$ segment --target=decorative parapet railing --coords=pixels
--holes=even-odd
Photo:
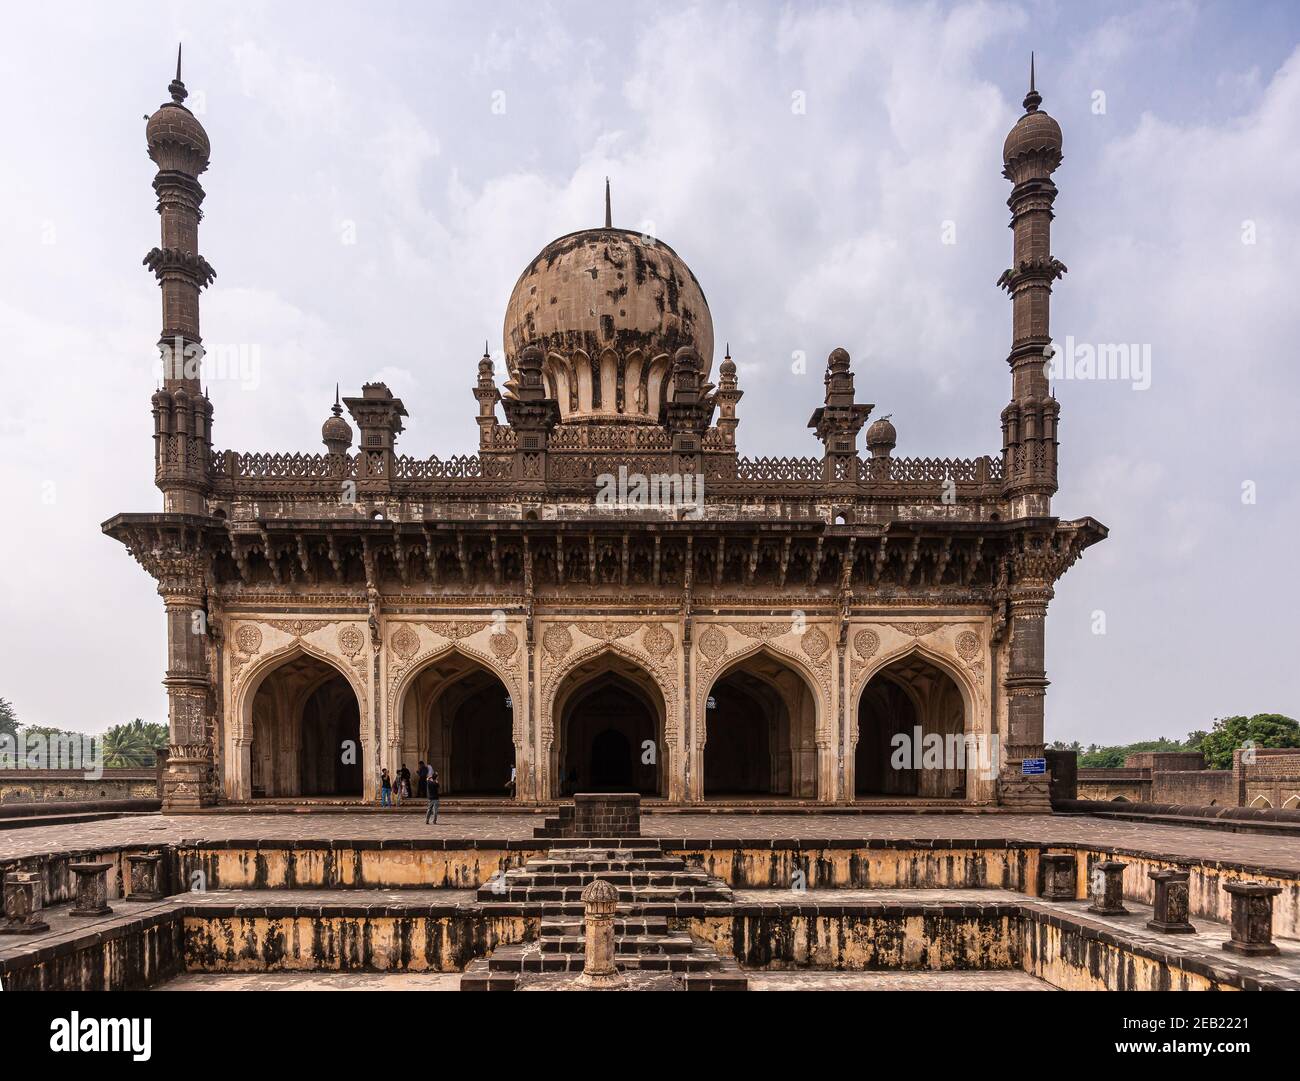
[[[391,458],[382,452],[336,455],[316,454],[252,453],[225,451],[211,454],[209,478],[217,494],[299,493],[347,480],[382,482],[401,495],[427,494],[435,498],[439,489],[464,495],[491,488],[494,498],[502,497],[501,487],[513,480],[515,455],[506,451],[419,459],[405,454],[391,457],[392,475],[384,474]],[[827,479],[825,459],[812,457],[742,457],[715,451],[701,456],[706,482],[734,495],[790,486],[797,489],[788,495],[812,495],[827,488],[847,496],[939,498],[950,484],[960,487],[967,497],[995,498],[1003,481],[1003,460],[999,457],[955,458],[832,458],[833,475]],[[587,489],[605,475],[670,473],[675,459],[667,445],[647,435],[645,448],[620,447],[616,453],[577,449],[575,443],[590,438],[575,427],[565,432],[571,448],[547,455],[545,482],[560,488]]]
[[[560,425],[551,433],[548,449],[553,452],[599,450],[613,450],[617,451],[642,450],[667,452],[671,450],[671,438],[663,427],[629,426],[610,427],[606,426]]]

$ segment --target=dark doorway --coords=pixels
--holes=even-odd
[[[568,710],[565,734],[563,770],[566,795],[576,791],[633,791],[648,795],[656,794],[658,787],[658,751],[656,714],[642,693],[621,677],[609,676],[590,689],[580,689]]]
[[[362,776],[359,710],[356,697],[348,683],[342,676],[335,676],[316,689],[309,697],[303,709],[300,762],[301,794],[305,796],[362,796]]]
[[[772,745],[773,729],[776,719],[773,715],[773,702],[762,700],[769,697],[748,686],[753,677],[738,673],[719,681],[706,701],[707,737],[704,754],[704,784],[707,797],[734,795],[774,795]]]
[[[599,733],[593,741],[591,755],[591,784],[597,790],[629,791],[633,783],[633,755],[632,748],[623,732],[610,728]]]
[[[465,677],[454,689],[464,697],[452,715],[446,752],[449,763],[450,782],[445,791],[459,795],[510,796],[507,785],[515,758],[512,713],[507,692],[500,680],[488,672],[476,671]]]
[[[905,691],[888,678],[877,678],[865,689],[859,706],[858,725],[858,741],[855,754],[855,794],[861,796],[880,796],[891,795],[916,796],[919,784],[919,771],[912,767],[911,742],[917,722],[916,709]],[[910,742],[899,747],[895,740],[896,735],[904,737]],[[903,768],[894,768],[898,762],[904,763]]]

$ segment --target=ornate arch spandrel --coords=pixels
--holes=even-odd
[[[919,656],[952,679],[962,697],[966,731],[971,731],[979,714],[979,707],[988,701],[958,657],[945,654],[924,643],[917,637],[885,653],[875,655],[863,669],[853,686],[850,700],[852,704],[852,746],[857,744],[857,719],[863,695],[868,684],[888,666],[911,655]],[[969,629],[963,625],[958,625],[964,631]]]
[[[678,701],[676,669],[672,661],[677,640],[665,623],[601,621],[550,624],[543,633],[543,660],[541,733],[543,745],[548,748],[553,744],[555,692],[575,668],[606,653],[614,654],[643,670],[658,690],[664,705],[663,738],[667,748],[675,751],[679,743],[675,719]],[[573,649],[572,630],[596,639],[592,644]],[[643,647],[624,642],[635,635],[642,630]],[[645,643],[644,638],[654,635],[655,642]],[[669,636],[666,641],[656,627]]]
[[[807,685],[816,706],[814,732],[818,743],[833,738],[833,731],[823,730],[830,723],[831,715],[833,650],[827,630],[820,624],[811,622],[802,633],[789,630],[789,622],[768,621],[753,623],[708,623],[696,636],[696,665],[694,715],[697,719],[703,716],[703,704],[714,685],[729,671],[756,654],[763,653],[795,670]],[[723,629],[728,627],[745,636],[749,641],[743,646],[731,648]],[[698,750],[703,747],[704,724],[696,723],[694,744]],[[796,636],[799,651],[775,640],[789,635]]]
[[[526,705],[520,682],[519,636],[508,627],[492,634],[486,650],[467,642],[492,625],[491,621],[461,621],[421,622],[401,622],[388,631],[388,678],[387,709],[396,729],[395,738],[401,742],[405,698],[415,679],[432,665],[454,654],[480,664],[500,680],[512,696],[512,740],[518,748],[526,742]],[[448,639],[444,644],[420,651],[417,625],[431,634]],[[416,639],[415,651],[407,653],[405,644],[399,650],[393,646],[393,640],[401,631],[405,627]]]
[[[265,679],[297,656],[308,656],[333,669],[346,680],[356,697],[361,716],[365,716],[369,705],[368,682],[362,682],[352,670],[348,658],[330,652],[302,637],[295,637],[286,644],[268,652],[249,655],[247,663],[252,667],[245,667],[239,680],[232,683],[232,710],[236,727],[231,736],[237,739],[252,739],[251,714],[253,702]],[[361,725],[362,742],[366,742],[366,727]],[[245,625],[256,625],[251,621],[245,621]]]

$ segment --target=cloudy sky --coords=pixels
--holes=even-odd
[[[821,359],[836,345],[851,351],[861,397],[896,420],[900,455],[975,455],[999,450],[999,411],[1008,398],[1009,303],[994,283],[1012,253],[999,151],[1024,97],[1031,48],[1045,107],[1065,130],[1053,248],[1070,269],[1053,298],[1056,340],[1150,350],[1149,380],[1062,380],[1060,516],[1094,515],[1112,530],[1060,583],[1049,623],[1048,738],[1113,741],[1186,733],[1228,713],[1300,712],[1300,578],[1296,563],[1300,307],[1300,13],[1285,3],[1235,3],[709,4],[339,4],[29,4],[8,13],[0,61],[6,153],[0,157],[0,460],[6,527],[0,531],[0,689],[23,721],[89,730],[134,717],[165,720],[163,618],[151,581],[98,526],[114,512],[156,510],[149,404],[160,316],[158,290],[139,260],[159,239],[142,118],[165,99],[178,39],[185,43],[185,78],[213,145],[200,247],[220,275],[202,302],[205,342],[244,349],[257,367],[210,377],[218,448],[315,451],[334,388],[383,377],[412,413],[401,448],[417,456],[476,448],[472,384],[485,337],[499,353],[504,306],[518,272],[551,237],[601,223],[604,176],[612,176],[615,223],[659,234],[693,266],[740,369],[742,454],[817,454],[806,420],[821,398]],[[796,351],[814,358],[804,376],[791,371]]]

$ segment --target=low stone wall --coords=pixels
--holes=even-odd
[[[1237,806],[1235,778],[1231,770],[1185,770],[1181,771],[1152,771],[1149,802],[1203,806]]]
[[[521,943],[538,937],[539,916],[490,916],[449,905],[389,911],[360,899],[356,904],[296,904],[289,913],[246,915],[234,907],[225,911],[210,905],[191,909],[184,917],[184,971],[214,973],[314,971],[453,972],[502,945]]]
[[[0,955],[0,978],[6,991],[124,991],[148,989],[184,971],[182,922],[176,908],[163,908],[156,912],[122,921],[111,927],[97,926],[78,938],[65,938],[24,957],[8,958]],[[0,939],[7,946],[18,946],[17,938]]]
[[[152,767],[143,769],[105,768],[98,779],[87,779],[82,770],[27,769],[0,769],[0,805],[16,803],[77,802],[92,800],[148,799],[160,798],[157,771]]]
[[[1150,800],[1151,780],[1149,771],[1135,768],[1080,768],[1077,772],[1077,798],[1086,800],[1107,801],[1121,800],[1129,802],[1142,802]]]
[[[1019,906],[1014,903],[973,906],[958,904],[854,904],[842,906],[791,902],[783,905],[737,904],[728,916],[709,916],[688,921],[691,936],[714,946],[722,956],[733,956],[744,968],[768,970],[811,968],[846,970],[969,970],[1018,968]]]

